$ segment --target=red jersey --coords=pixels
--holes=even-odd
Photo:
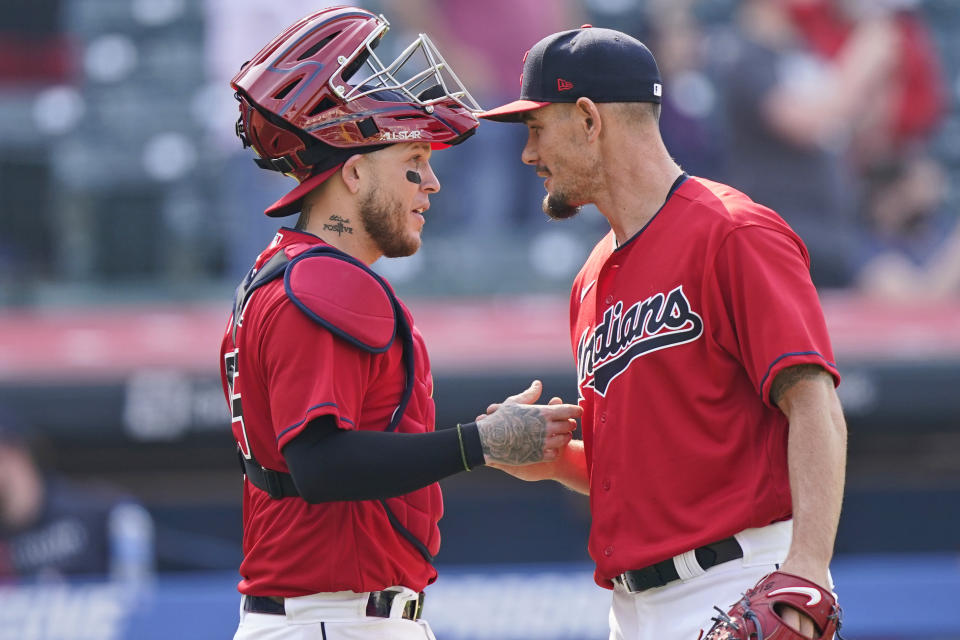
[[[398,338],[384,353],[374,354],[356,347],[318,324],[290,301],[281,277],[255,290],[245,308],[234,345],[231,318],[221,345],[221,375],[228,402],[242,401],[242,418],[233,420],[233,435],[266,468],[289,473],[281,450],[314,419],[326,415],[334,417],[342,429],[385,430],[400,402],[405,383],[402,346]],[[401,584],[418,592],[436,579],[436,571],[420,552],[396,531],[379,501],[345,501],[311,504],[298,497],[275,500],[246,480],[243,491],[243,558],[239,591],[245,594],[292,597],[321,592],[345,591],[366,592]],[[401,524],[435,555],[441,541],[437,524],[443,512],[439,485],[435,483],[412,493],[386,501]],[[429,360],[421,334],[413,327],[415,378],[411,399],[396,432],[419,433],[434,430],[434,408]],[[280,250],[295,251],[326,244],[311,234],[284,228],[257,260],[257,269]],[[236,374],[230,389],[224,362],[236,357]],[[401,304],[409,325],[414,326],[408,310]]]
[[[787,419],[769,400],[772,379],[785,367],[807,363],[820,364],[839,379],[816,290],[810,280],[808,254],[802,242],[779,216],[728,186],[697,178],[687,178],[639,233],[617,249],[612,231],[597,245],[574,282],[571,295],[571,337],[577,363],[583,434],[589,479],[592,520],[589,545],[598,584],[609,587],[611,578],[627,570],[639,569],[751,527],[760,527],[792,516],[787,464]]]

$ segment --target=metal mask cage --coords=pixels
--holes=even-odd
[[[373,51],[380,39],[389,29],[389,24],[384,17],[380,16],[381,23],[350,56],[338,58],[339,66],[328,82],[333,92],[348,103],[359,98],[384,91],[398,92],[411,103],[426,107],[445,100],[452,100],[468,111],[478,113],[484,111],[466,88],[427,35],[422,33],[387,66]],[[334,85],[334,78],[340,78],[346,68],[356,64],[361,58],[362,63],[344,79],[349,86]]]

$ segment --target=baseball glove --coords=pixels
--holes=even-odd
[[[807,640],[807,638],[788,626],[779,614],[780,607],[787,605],[804,613],[812,619],[816,628],[814,640],[833,640],[835,631],[840,640],[841,611],[833,594],[815,583],[800,577],[778,571],[770,574],[762,579],[726,612],[715,606],[720,615],[711,619],[715,622],[703,640]]]

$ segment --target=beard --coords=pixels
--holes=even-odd
[[[412,255],[419,249],[421,242],[417,235],[408,236],[405,232],[405,213],[404,206],[399,200],[382,194],[379,189],[379,184],[372,184],[370,190],[360,203],[359,208],[360,218],[364,228],[383,256],[390,258],[404,257]]]
[[[542,210],[551,220],[563,220],[571,218],[577,215],[581,211],[581,206],[571,204],[564,193],[548,194],[544,196],[542,203]]]
[[[590,201],[589,194],[591,194],[592,182],[587,180],[586,176],[600,176],[600,165],[595,162],[589,162],[582,166],[568,159],[564,161],[558,161],[561,167],[556,167],[565,174],[563,186],[555,182],[553,193],[547,192],[542,201],[542,210],[551,220],[564,220],[576,216],[580,211],[583,204]],[[555,175],[546,165],[537,165],[536,169],[538,174],[545,173],[556,180]]]

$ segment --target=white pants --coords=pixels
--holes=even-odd
[[[367,617],[365,611],[369,594],[349,592],[322,593],[284,599],[285,615],[252,613],[244,611],[241,597],[240,623],[233,640],[435,640],[434,634],[425,620],[412,621],[399,616],[404,603],[418,595],[411,590],[406,589],[394,599],[393,615],[389,618]]]
[[[743,592],[754,586],[763,576],[776,570],[786,556],[792,538],[792,521],[784,521],[760,528],[748,529],[735,535],[744,552],[743,558],[717,565],[703,572],[680,556],[675,559],[681,579],[664,586],[630,594],[620,584],[615,587],[609,616],[610,640],[696,640],[701,629],[705,633],[713,624],[711,618],[717,614],[714,605],[725,611],[739,599]]]

